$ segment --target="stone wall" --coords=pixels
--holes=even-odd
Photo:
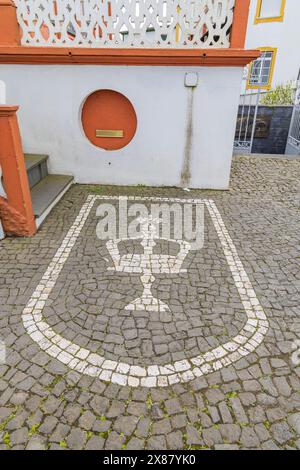
[[[293,110],[293,106],[266,106],[260,105],[258,109],[255,132],[252,150],[252,153],[271,154],[284,154],[286,147],[290,125]],[[243,138],[247,122],[249,123],[248,127],[247,138],[250,142],[251,137],[252,127],[255,111],[255,106],[251,106],[250,113],[248,106],[241,106],[240,104],[236,131],[236,138],[238,138],[238,133],[240,126],[240,120],[242,115],[244,120],[242,135]]]
[[[256,131],[253,144],[252,153],[275,154],[284,154],[285,152],[292,114],[293,110],[293,106],[259,106],[256,127]],[[267,137],[259,137],[258,124],[266,118],[270,120],[269,131]]]

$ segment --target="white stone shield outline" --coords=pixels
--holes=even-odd
[[[42,314],[47,300],[80,234],[96,200],[115,200],[119,197],[107,196],[89,195],[75,220],[58,249],[23,311],[22,316],[23,324],[30,337],[48,354],[77,372],[124,386],[139,387],[166,387],[181,382],[188,382],[194,379],[226,367],[253,352],[262,343],[269,328],[269,323],[246,272],[238,255],[237,251],[218,210],[213,200],[209,199],[165,198],[129,196],[128,201],[139,201],[172,202],[196,204],[205,204],[208,210],[217,234],[248,320],[239,333],[229,341],[203,354],[164,365],[138,366],[110,360],[77,345],[57,334],[43,318]]]

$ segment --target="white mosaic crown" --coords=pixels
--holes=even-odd
[[[128,310],[134,310],[165,311],[170,308],[163,302],[153,297],[151,291],[151,287],[156,278],[152,274],[177,274],[186,272],[186,269],[182,269],[182,265],[187,255],[191,249],[190,243],[182,240],[162,238],[158,234],[158,229],[161,219],[150,216],[146,218],[138,218],[141,226],[141,236],[130,239],[140,239],[144,250],[142,254],[129,253],[121,256],[118,246],[120,242],[128,239],[120,239],[110,240],[105,244],[114,263],[114,267],[109,267],[108,270],[114,270],[118,272],[135,273],[142,274],[141,279],[144,288],[142,296],[137,299],[124,308]],[[154,253],[153,250],[156,245],[155,239],[164,240],[174,242],[179,245],[179,251],[177,255],[161,254]]]

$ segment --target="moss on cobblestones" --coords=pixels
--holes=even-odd
[[[226,394],[226,398],[228,399],[237,397],[238,395],[237,393],[233,391],[234,392],[230,392]]]
[[[37,424],[32,425],[29,431],[29,437],[30,437],[37,433],[39,428],[41,424],[41,423]]]
[[[147,397],[146,404],[148,408],[148,409],[152,409],[151,408],[153,404],[151,393],[149,393]]]
[[[271,426],[271,423],[267,420],[265,421],[263,422],[265,423],[263,423],[266,429],[269,430]]]
[[[99,435],[101,437],[105,439],[107,439],[111,431],[111,429],[108,430],[104,432],[100,432]]]
[[[3,443],[9,448],[11,447],[10,436],[11,435],[7,432],[6,431],[3,437]]]
[[[0,424],[0,431],[6,430],[5,429],[7,425],[11,420],[15,418],[16,414],[17,414],[18,408],[15,408],[13,412],[3,421],[4,422]]]

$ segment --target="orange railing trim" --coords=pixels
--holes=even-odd
[[[102,64],[131,65],[212,65],[245,65],[252,59],[253,51],[244,51],[240,53],[233,53],[235,49],[244,49],[249,10],[250,0],[235,0],[230,48],[186,49],[133,49],[103,48],[61,47],[44,46],[40,47],[20,46],[20,40],[21,34],[17,19],[16,10],[13,0],[0,0],[0,63],[49,63],[53,64],[57,63]],[[14,48],[19,45],[21,50]],[[231,54],[227,52],[231,49]]]
[[[230,43],[231,48],[243,49],[245,47],[245,43],[247,30],[249,13],[250,3],[251,0],[235,0],[234,12],[232,28]]]
[[[16,8],[12,0],[0,0],[0,46],[15,46],[20,45],[20,30],[17,19]]]
[[[244,66],[259,56],[259,51],[228,48],[192,49],[166,49],[114,48],[85,48],[49,47],[45,46],[39,47],[22,46],[20,47],[0,47],[0,63],[35,64],[88,64],[111,65],[146,65],[160,66],[164,65],[173,66]]]

